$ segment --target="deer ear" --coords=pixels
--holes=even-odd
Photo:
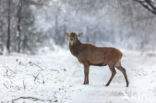
[[[68,33],[63,33],[68,37],[70,37],[70,34]]]
[[[83,35],[83,33],[80,33],[76,36],[79,37]]]

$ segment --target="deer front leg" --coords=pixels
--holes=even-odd
[[[89,65],[88,64],[84,64],[84,85],[89,84]]]

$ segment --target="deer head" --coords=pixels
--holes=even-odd
[[[70,38],[70,45],[71,45],[75,44],[78,40],[78,37],[82,36],[82,33],[77,34],[72,32],[73,33],[65,33],[66,36]]]

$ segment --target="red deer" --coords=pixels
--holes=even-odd
[[[89,44],[84,44],[79,41],[78,38],[79,37],[83,34],[82,33],[78,34],[74,33],[65,33],[66,36],[70,38],[69,45],[70,50],[73,55],[78,59],[78,61],[84,65],[84,84],[89,84],[89,69],[90,65],[99,66],[104,66],[108,65],[111,72],[112,73],[110,78],[106,85],[106,86],[110,86],[109,85],[114,77],[116,73],[115,67],[123,73],[126,83],[127,88],[129,84],[125,68],[124,69],[121,65],[121,62],[122,54],[118,49],[110,47],[97,47],[93,45]]]

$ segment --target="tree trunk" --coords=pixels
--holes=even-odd
[[[8,0],[8,22],[7,35],[7,45],[6,43],[8,53],[10,53],[10,42],[11,44],[10,39],[10,30],[11,32],[10,28],[11,16],[10,15],[11,1],[12,0]]]
[[[59,41],[58,40],[59,35],[58,32],[58,15],[56,15],[55,18],[55,42],[57,45]]]
[[[18,42],[17,47],[17,52],[20,52],[21,50],[21,41],[22,43],[21,38],[21,20],[22,18],[21,17],[22,5],[23,7],[22,3],[23,5],[23,0],[20,0],[18,8],[17,19],[18,17],[17,25],[17,29],[18,33],[17,38]]]

